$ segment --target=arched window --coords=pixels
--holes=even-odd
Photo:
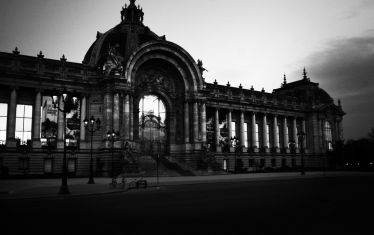
[[[327,148],[328,150],[332,150],[333,149],[332,146],[332,131],[330,122],[326,121],[325,122],[324,126],[325,134],[324,132],[325,136],[325,140],[327,144]]]
[[[166,111],[164,103],[159,97],[152,95],[148,95],[141,98],[139,104],[139,132],[141,143],[141,148],[144,153],[156,153],[161,154],[165,152],[166,136],[166,128],[165,124],[166,116]]]

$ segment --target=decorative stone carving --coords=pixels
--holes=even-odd
[[[143,72],[139,77],[138,81],[139,86],[143,88],[143,89],[160,88],[169,92],[173,92],[173,86],[172,86],[170,81],[165,74],[159,71],[155,70],[150,70]]]
[[[122,62],[123,64],[124,59],[120,54],[118,51],[119,45],[117,44],[113,47],[109,45],[109,47],[107,59],[103,66],[103,70],[106,76],[110,75],[113,72],[114,75],[118,75],[122,76],[123,74],[123,67]]]

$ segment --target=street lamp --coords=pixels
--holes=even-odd
[[[65,89],[61,92],[56,91],[58,90],[54,90],[51,96],[52,96],[52,103],[54,108],[63,113],[64,127],[64,132],[63,143],[64,141],[63,149],[64,153],[63,154],[62,178],[62,181],[60,189],[59,194],[70,194],[67,183],[67,169],[66,148],[66,114],[71,112],[72,110],[77,109],[78,105],[78,97],[76,93],[69,92]],[[63,105],[63,107],[60,107],[60,99],[62,99]]]
[[[93,177],[93,155],[92,150],[93,152],[92,145],[93,137],[93,133],[100,129],[100,126],[101,122],[99,118],[95,121],[94,117],[92,115],[89,121],[86,116],[84,123],[85,128],[90,132],[91,139],[90,142],[90,172],[88,184],[95,184]],[[95,124],[96,122],[96,128],[94,128]]]
[[[301,175],[305,175],[304,164],[304,150],[305,152],[304,140],[306,133],[305,134],[302,130],[301,132],[298,132],[297,135],[299,137],[300,141],[301,149],[300,147],[301,159]]]
[[[112,142],[111,148],[112,152],[111,159],[111,177],[114,178],[114,160],[113,162],[114,155],[113,157],[114,153],[114,143],[116,139],[117,136],[119,136],[119,132],[117,131],[116,133],[113,129],[110,133],[110,131],[107,132],[107,139]]]

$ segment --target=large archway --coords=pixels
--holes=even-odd
[[[139,106],[139,124],[138,122],[139,130],[139,142],[141,147],[140,150],[143,155],[151,155],[158,154],[163,155],[167,153],[167,135],[168,137],[166,119],[167,115],[166,108],[164,103],[160,97],[153,95],[145,95],[140,98],[138,108]]]

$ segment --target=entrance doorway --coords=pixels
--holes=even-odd
[[[166,154],[166,143],[167,137],[165,121],[166,119],[166,111],[165,106],[163,102],[159,97],[152,95],[148,95],[141,98],[139,104],[139,134],[141,149],[142,154],[147,155],[162,155]]]

